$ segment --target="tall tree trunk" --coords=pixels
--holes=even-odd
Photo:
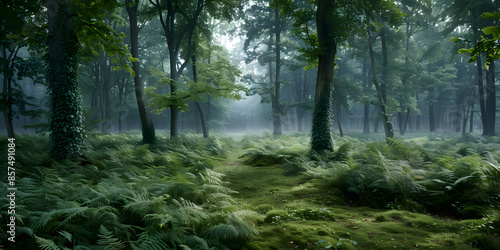
[[[493,136],[497,133],[495,131],[496,115],[496,100],[495,77],[495,64],[493,60],[489,65],[489,67],[486,71],[486,89],[485,116],[486,114],[485,124],[483,124],[483,135],[488,136]]]
[[[404,99],[405,98],[401,98],[400,103],[400,112],[398,112],[398,119],[399,123],[400,135],[402,136],[405,134],[410,114],[410,109],[408,106],[405,119],[403,121],[404,107],[402,103]],[[408,64],[409,60],[408,56],[409,52],[409,43],[411,35],[410,30],[411,30],[410,26],[410,22],[406,22],[406,35],[405,52],[406,50],[405,59],[405,67],[408,71]],[[405,86],[407,83],[409,77],[408,73],[404,73],[402,81],[402,85]],[[399,95],[404,95],[406,98],[406,93],[399,93]],[[384,38],[385,40],[385,35]]]
[[[196,8],[193,14],[189,17],[186,13],[182,13],[188,19],[185,26],[177,30],[178,22],[176,15],[180,12],[176,5],[178,1],[166,0],[166,8],[167,12],[165,17],[163,11],[164,1],[156,0],[151,0],[149,1],[157,10],[159,19],[163,29],[169,51],[170,69],[170,90],[172,96],[176,95],[177,87],[176,88],[177,81],[182,72],[187,65],[191,56],[191,51],[193,32],[199,16],[205,4],[204,0],[197,0],[195,4]],[[170,106],[171,115],[170,128],[171,129],[170,134],[171,139],[178,139],[178,116],[179,108],[176,106]],[[177,64],[179,60],[178,58],[182,42],[184,41],[187,36],[187,54],[184,61],[180,64],[179,69]]]
[[[275,50],[276,56],[275,61],[276,65],[275,74],[275,82],[274,99],[272,103],[273,115],[273,135],[282,135],[281,120],[281,109],[280,105],[281,87],[280,76],[281,60],[280,56],[281,52],[281,43],[280,39],[281,33],[280,20],[278,7],[274,9],[275,19],[275,26],[274,24],[276,38],[275,43]]]
[[[336,0],[319,0],[317,8],[316,17],[317,30],[319,46],[322,52],[319,56],[318,69],[315,96],[315,105],[313,115],[311,150],[320,153],[324,151],[333,151],[334,147],[331,130],[331,108],[333,87],[332,85],[335,62],[335,58],[337,47],[334,28],[335,22],[335,10]]]
[[[485,131],[485,127],[487,127],[487,120],[486,107],[484,93],[483,75],[482,68],[482,64],[481,57],[482,56],[478,55],[476,60],[477,76],[477,82],[479,98],[480,109],[481,119],[483,126],[483,136]]]
[[[78,86],[77,73],[78,64],[77,59],[77,54],[79,45],[77,37],[75,33],[71,10],[71,4],[70,0],[47,0],[48,20],[48,65],[47,78],[49,85],[51,107],[50,128],[50,146],[52,156],[56,159],[65,159],[63,158],[77,159],[83,155],[83,117],[81,107],[81,99]]]
[[[110,94],[111,88],[110,84],[111,76],[111,66],[109,61],[108,60],[107,54],[105,54],[102,66],[102,74],[103,94],[104,116],[103,132],[110,132],[111,128],[111,119],[110,98]]]
[[[455,118],[453,123],[454,127],[454,131],[458,133],[462,131],[462,127],[461,127],[464,114],[466,97],[466,93],[464,93],[461,91],[457,91],[456,97]],[[462,78],[457,78],[460,79]]]
[[[387,103],[387,84],[388,78],[387,74],[388,66],[388,51],[386,37],[386,28],[384,25],[380,34],[382,50],[382,58],[383,56],[382,65],[382,71],[381,78],[382,82],[380,84],[380,88],[382,96],[384,103]]]
[[[435,118],[434,105],[435,104],[431,103],[428,108],[429,108],[429,128],[430,132],[436,132],[436,125]]]
[[[123,130],[122,123],[122,113],[123,113],[122,109],[125,105],[124,104],[124,89],[122,85],[120,83],[118,86],[118,102],[120,107],[118,113],[118,130],[120,134]],[[126,81],[124,80],[122,80],[122,83]]]
[[[13,119],[12,98],[12,87],[11,81],[12,83],[12,78],[8,76],[7,76],[5,72],[3,76],[4,77],[3,82],[4,86],[3,87],[4,99],[6,99],[5,103],[8,104],[5,106],[7,106],[3,112],[7,133],[8,138],[15,138],[15,136],[13,124]]]
[[[407,128],[409,121],[411,111],[410,108],[407,108],[406,116],[404,121],[402,134],[400,135],[404,135],[407,129]],[[411,127],[410,128],[411,130]]]
[[[209,134],[207,129],[206,122],[202,108],[200,102],[196,101],[195,104],[199,115],[199,119],[201,123],[201,126],[204,138],[208,138]],[[193,74],[193,79],[196,85],[198,82],[198,76],[197,65],[196,46],[196,42],[193,46],[192,66]]]
[[[336,112],[337,110],[336,114],[335,114],[338,127],[339,131],[341,137],[344,137],[343,128],[342,130],[341,121],[341,105],[339,104],[337,105],[336,106]]]
[[[369,134],[370,132],[370,104],[368,103],[364,103],[363,128],[363,134]],[[369,68],[366,61],[366,57],[363,57],[363,89],[365,93],[365,94],[369,92],[370,88],[371,88],[369,78]]]
[[[2,55],[4,60],[3,78],[3,97],[4,101],[7,105],[3,112],[7,133],[8,138],[15,138],[13,123],[13,115],[12,86],[12,77],[13,72],[10,68],[11,61],[15,58],[18,50],[17,49],[15,53],[9,52],[7,56],[7,49],[2,46]]]
[[[195,104],[197,108],[200,118],[203,135],[204,138],[208,138],[209,136],[209,134],[206,123],[206,119],[205,119],[203,110],[201,106],[200,102],[195,102]]]
[[[466,97],[466,101],[464,103],[465,106],[464,109],[465,110],[462,122],[462,134],[463,136],[466,132],[466,129],[468,117],[470,112],[470,107],[469,102],[470,104],[470,98],[472,98],[472,96],[470,95]]]
[[[136,61],[132,63],[132,67],[135,73],[134,78],[135,94],[137,101],[141,123],[143,139],[143,143],[150,144],[155,143],[155,131],[153,123],[150,118],[148,112],[146,108],[144,94],[144,89],[142,81],[140,74],[140,61]],[[139,58],[138,47],[138,34],[139,32],[137,22],[137,12],[139,0],[133,0],[133,2],[128,2],[129,4],[126,9],[129,17],[130,29],[131,49],[131,53],[134,58]]]
[[[380,107],[381,108],[384,121],[384,126],[386,138],[394,138],[394,133],[392,125],[392,122],[388,113],[387,107],[384,96],[384,91],[378,82],[376,76],[375,61],[372,41],[371,30],[368,25],[367,27],[368,39],[370,55],[371,65],[372,77],[372,81],[374,84],[376,89]]]
[[[469,102],[470,110],[470,115],[469,128],[469,132],[473,133],[474,121],[474,117],[475,101],[475,91],[472,91],[471,98]]]

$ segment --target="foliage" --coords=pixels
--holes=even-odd
[[[496,25],[483,28],[482,31],[484,34],[479,42],[471,48],[465,48],[459,49],[458,53],[466,53],[470,55],[469,62],[475,62],[477,56],[481,53],[486,53],[487,57],[486,56],[485,68],[488,69],[490,63],[500,58],[500,27],[498,23],[500,19],[500,12],[498,11],[492,13],[488,12],[483,13],[480,17],[487,19],[496,19]],[[471,42],[465,39],[461,38],[453,37],[450,41],[456,42],[465,41],[471,44]]]
[[[210,45],[211,54],[210,63],[202,62],[197,62],[198,70],[198,83],[188,78],[183,78],[187,83],[187,85],[179,84],[183,81],[178,81],[174,84],[179,88],[173,93],[161,94],[157,92],[157,87],[149,87],[144,90],[149,97],[150,106],[155,106],[154,112],[160,113],[164,110],[171,107],[177,107],[184,111],[189,109],[188,102],[192,102],[201,101],[205,99],[209,96],[214,99],[223,98],[234,100],[241,100],[241,92],[248,90],[242,85],[237,83],[236,79],[241,73],[236,66],[232,65],[226,54],[221,47]],[[153,76],[159,78],[159,83],[158,87],[164,86],[172,84],[172,80],[164,73],[151,66],[150,70]]]
[[[277,164],[283,164],[286,162],[292,164],[288,161],[304,154],[307,149],[307,145],[304,144],[303,138],[298,137],[282,136],[277,137],[269,135],[262,139],[257,137],[247,136],[243,139],[244,148],[248,151],[240,157],[245,159],[243,163],[254,166],[267,166]],[[293,141],[294,143],[289,143]]]
[[[494,142],[489,143],[483,140],[481,144],[476,144],[477,138],[472,133],[464,136],[448,139],[444,141],[429,141],[424,145],[399,139],[391,139],[386,143],[378,142],[364,142],[350,137],[342,138],[346,142],[339,147],[336,152],[324,155],[309,154],[308,158],[303,150],[294,150],[290,142],[296,140],[287,137],[251,139],[248,137],[242,141],[249,151],[244,156],[244,163],[254,166],[266,166],[278,164],[282,166],[286,175],[296,175],[301,173],[312,178],[324,179],[330,187],[342,190],[344,201],[381,208],[402,209],[420,212],[444,213],[461,218],[479,218],[491,212],[490,206],[498,207],[500,184],[497,180],[500,176],[499,158],[494,156],[498,145]],[[305,148],[303,136],[300,144],[292,143]]]
[[[189,135],[177,141],[170,141],[161,136],[158,143],[153,146],[145,145],[140,146],[140,134],[123,134],[119,135],[90,135],[85,149],[87,160],[81,165],[67,161],[57,162],[50,157],[45,147],[48,143],[47,136],[24,136],[16,140],[16,161],[19,177],[16,181],[18,203],[16,244],[8,249],[85,249],[167,249],[181,247],[207,249],[213,247],[224,249],[234,249],[255,237],[258,232],[245,222],[254,216],[252,212],[234,210],[234,202],[229,195],[235,192],[224,186],[222,175],[211,170],[210,145],[214,143],[209,140]],[[7,197],[3,195],[2,204],[8,204]],[[2,216],[6,214],[7,209],[3,209]],[[6,234],[4,227],[0,233]]]

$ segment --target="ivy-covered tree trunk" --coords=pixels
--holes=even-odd
[[[326,151],[333,151],[334,146],[331,131],[331,120],[332,116],[331,111],[333,85],[332,87],[336,50],[337,50],[334,29],[334,24],[335,7],[336,1],[332,0],[319,0],[316,14],[317,30],[320,50],[322,52],[319,56],[318,69],[315,96],[315,105],[313,113],[311,150],[320,153]]]
[[[155,143],[155,131],[153,123],[148,114],[145,103],[144,96],[144,89],[142,81],[140,74],[140,61],[135,61],[132,66],[135,73],[134,77],[135,93],[137,101],[141,123],[143,139],[143,143],[150,144]],[[138,58],[138,31],[137,18],[138,0],[134,0],[133,3],[129,3],[127,7],[127,12],[129,17],[130,27],[131,49],[131,53],[134,58]]]
[[[76,159],[83,155],[83,117],[81,107],[81,99],[78,85],[77,74],[78,63],[77,62],[77,54],[79,45],[77,37],[75,33],[71,10],[71,4],[70,0],[47,0],[48,20],[48,26],[49,34],[47,43],[48,45],[48,67],[47,78],[49,85],[51,107],[50,126],[50,146],[52,156],[56,159],[66,159],[64,158]]]

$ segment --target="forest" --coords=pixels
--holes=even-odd
[[[2,0],[0,6],[0,73],[2,78],[0,136],[1,181],[0,204],[0,249],[211,249],[500,249],[500,145],[495,64],[500,57],[500,0],[75,0]]]

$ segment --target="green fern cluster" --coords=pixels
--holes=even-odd
[[[233,191],[226,187],[221,174],[211,170],[209,140],[186,136],[186,140],[172,141],[159,136],[158,145],[139,145],[140,136],[133,134],[118,135],[102,135],[90,137],[85,149],[86,161],[81,163],[66,161],[54,162],[43,148],[48,142],[48,138],[37,136],[22,136],[16,140],[17,168],[16,239],[17,243],[6,247],[10,249],[189,249],[236,249],[259,233],[247,223],[257,215],[248,211],[236,211],[235,202],[231,197]],[[8,201],[3,191],[0,200],[1,217],[6,216]],[[0,234],[6,234],[6,229],[2,226]],[[218,149],[222,149],[226,146],[221,142]],[[6,183],[2,183],[2,190],[6,189]]]
[[[245,158],[244,163],[253,166],[266,166],[278,164],[283,164],[293,159],[302,155],[305,155],[308,150],[308,140],[304,137],[278,136],[278,137],[269,135],[264,137],[250,136],[244,137],[242,141],[243,146],[248,152],[240,157]]]
[[[483,216],[498,208],[500,200],[500,143],[492,139],[487,140],[475,135],[467,135],[463,137],[454,138],[444,137],[439,140],[431,138],[414,140],[391,139],[386,143],[382,141],[373,141],[367,142],[349,137],[335,139],[345,142],[331,155],[284,155],[276,152],[290,144],[274,139],[250,140],[245,143],[252,149],[258,146],[260,150],[249,153],[248,163],[268,164],[270,160],[259,163],[257,156],[266,159],[282,157],[272,163],[282,164],[286,175],[304,173],[316,179],[321,178],[332,187],[343,190],[344,201],[381,208],[402,209],[423,212],[444,213],[464,218],[475,218]]]

